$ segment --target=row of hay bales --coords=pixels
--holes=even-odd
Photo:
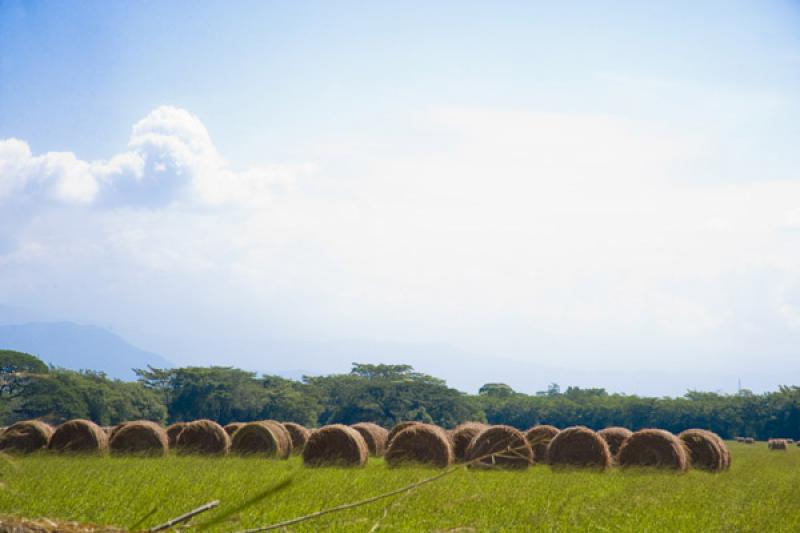
[[[306,466],[338,465],[359,466],[366,464],[369,456],[384,457],[387,464],[392,467],[410,463],[444,467],[457,463],[468,463],[472,467],[492,467],[523,469],[536,463],[605,469],[617,464],[621,466],[650,466],[686,471],[690,466],[716,472],[730,467],[730,455],[724,442],[715,433],[697,429],[687,430],[676,436],[664,430],[648,429],[632,432],[624,428],[607,428],[598,432],[579,425],[562,430],[548,425],[538,425],[525,432],[503,425],[491,426],[477,422],[464,423],[449,432],[435,425],[404,421],[388,431],[379,425],[366,422],[348,426],[335,423],[312,431],[298,424],[269,420],[221,426],[213,421],[205,420],[174,424],[165,429],[154,423],[145,421],[127,422],[106,430],[87,420],[73,420],[53,428],[39,421],[20,422],[6,429],[0,436],[0,451],[28,452],[46,448],[52,451],[156,455],[164,455],[172,448],[178,452],[212,455],[238,454],[283,459],[300,453]]]

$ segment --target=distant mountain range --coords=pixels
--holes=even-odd
[[[34,354],[47,363],[58,367],[104,371],[109,377],[127,380],[136,378],[132,368],[144,368],[148,365],[161,368],[174,366],[160,355],[143,350],[132,345],[117,335],[103,328],[67,322],[31,322],[23,324],[0,325],[0,349],[10,349]]]

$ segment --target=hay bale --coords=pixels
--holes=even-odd
[[[775,450],[784,451],[788,450],[788,446],[785,439],[768,439],[768,449]]]
[[[598,435],[605,440],[608,445],[612,457],[616,457],[622,445],[627,438],[632,435],[633,432],[626,428],[622,427],[608,427],[598,432]]]
[[[755,440],[751,437],[748,437],[744,438],[744,443],[747,444],[754,444],[755,442]]]
[[[525,435],[533,450],[534,454],[534,460],[537,462],[546,462],[547,449],[552,439],[559,433],[559,429],[551,425],[541,424],[533,427],[528,430]]]
[[[623,445],[618,454],[618,462],[622,467],[638,466],[654,467],[668,469],[672,469],[683,472],[689,468],[689,457],[683,441],[668,431],[657,429],[643,429],[630,436]]]
[[[186,454],[221,455],[226,455],[230,447],[230,438],[223,428],[217,423],[211,420],[201,419],[186,424],[177,436],[175,448],[179,453]]]
[[[150,421],[136,421],[123,424],[114,431],[109,443],[111,454],[135,454],[147,456],[165,456],[169,450],[169,441],[165,430],[159,425]]]
[[[223,428],[227,434],[231,437],[232,437],[236,430],[237,430],[244,425],[244,423],[238,422],[233,422],[224,426]]]
[[[452,445],[446,432],[440,427],[429,424],[413,424],[398,432],[391,441],[385,453],[385,460],[389,466],[395,467],[407,464],[423,464],[443,468],[452,464],[454,460]]]
[[[465,462],[469,445],[476,436],[489,427],[488,425],[478,422],[467,422],[457,426],[450,434],[450,438],[452,443],[454,456],[456,462]]]
[[[291,454],[300,454],[304,448],[307,441],[310,436],[311,431],[303,425],[291,422],[285,422],[281,425],[288,431],[291,443],[292,450]]]
[[[533,450],[522,432],[510,426],[502,425],[489,426],[473,438],[466,451],[466,462],[478,461],[472,464],[477,467],[494,467],[512,469],[526,469],[534,462]]]
[[[81,419],[74,419],[66,422],[57,427],[50,438],[48,445],[48,449],[55,452],[80,453],[87,453],[104,454],[108,449],[108,437],[101,427],[93,422]]]
[[[177,422],[167,427],[166,432],[168,438],[169,448],[175,448],[176,446],[178,436],[182,430],[186,427],[187,423],[185,422]]]
[[[715,434],[709,431],[698,429],[688,429],[677,435],[682,441],[688,453],[689,462],[691,467],[716,472],[724,470],[728,467],[729,461],[726,451],[726,447],[723,441]]]
[[[240,455],[250,455],[257,454],[264,457],[286,459],[290,455],[291,451],[289,440],[278,425],[271,421],[260,421],[244,424],[234,433],[231,445],[231,451]]]
[[[361,422],[350,426],[360,433],[368,448],[370,455],[377,457],[383,456],[387,448],[388,436],[389,432],[384,428],[376,424],[369,422]]]
[[[279,435],[283,443],[281,450],[282,455],[278,458],[284,459],[288,459],[291,455],[293,451],[292,440],[291,434],[283,424],[275,420],[263,420],[260,422],[272,425]]]
[[[597,468],[604,470],[611,466],[612,458],[608,445],[604,439],[591,429],[581,426],[573,426],[560,431],[550,442],[547,452],[547,463],[554,467],[584,467]]]
[[[311,435],[302,453],[303,462],[307,466],[313,467],[324,466],[364,466],[368,458],[368,448],[360,433],[346,425],[338,424],[324,426],[314,431]]]
[[[391,428],[387,436],[387,448],[391,442],[391,441],[396,434],[406,428],[416,424],[422,424],[418,421],[404,421],[398,423]]]
[[[36,420],[28,420],[15,423],[5,429],[0,436],[0,452],[19,453],[30,453],[42,449],[46,447],[53,432],[53,428],[46,423]]]

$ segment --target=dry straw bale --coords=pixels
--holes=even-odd
[[[283,425],[289,434],[292,447],[292,454],[300,454],[305,446],[312,431],[300,424],[292,422],[284,422]]]
[[[238,422],[232,422],[222,427],[228,435],[232,437],[236,430],[237,430],[244,425],[244,423]]]
[[[416,424],[420,424],[423,422],[415,421],[404,421],[398,423],[392,427],[389,431],[387,438],[387,448],[391,441],[396,434],[406,428]]]
[[[288,459],[291,455],[293,451],[292,437],[291,434],[283,423],[271,419],[269,420],[262,420],[261,422],[274,426],[284,444],[282,450],[282,455],[278,458],[284,459]]]
[[[608,445],[612,457],[616,457],[622,445],[627,438],[632,435],[633,432],[626,428],[622,427],[608,427],[598,432],[598,435],[604,439]]]
[[[688,452],[690,464],[693,468],[697,468],[714,472],[718,472],[729,468],[729,456],[727,452],[727,447],[719,436],[712,432],[700,429],[689,429],[678,434]]]
[[[581,426],[574,426],[563,429],[553,438],[548,447],[547,454],[547,461],[551,466],[560,467],[572,466],[579,467],[590,467],[602,469],[607,469],[612,464],[612,457],[608,445],[604,439],[591,429]]]
[[[292,451],[287,437],[273,421],[261,421],[244,424],[234,433],[231,445],[231,451],[241,455],[247,455],[258,454],[262,456],[286,459]]]
[[[340,424],[326,425],[314,431],[307,442],[302,454],[303,461],[306,466],[362,466],[366,464],[368,457],[368,448],[363,438],[359,432],[348,426]]]
[[[442,468],[451,465],[454,460],[452,445],[449,437],[443,429],[437,426],[429,424],[416,424],[405,428],[394,436],[385,453],[385,460],[389,466],[398,466],[416,463],[434,466]]]
[[[787,443],[785,439],[768,439],[768,448],[772,450],[779,450],[784,451],[788,449]]]
[[[4,452],[23,453],[29,453],[46,447],[53,432],[52,427],[45,423],[37,420],[31,420],[18,422],[6,428],[0,435],[0,451]]]
[[[474,438],[483,431],[489,427],[487,424],[476,422],[467,422],[457,426],[450,434],[455,460],[457,462],[466,462],[467,449]]]
[[[510,426],[502,425],[489,426],[474,437],[466,451],[466,461],[478,461],[473,465],[484,467],[495,467],[513,469],[524,469],[533,464],[534,459],[533,450],[522,432]]]
[[[624,467],[633,466],[644,466],[678,470],[682,472],[688,469],[690,462],[688,453],[683,441],[668,431],[657,429],[644,429],[636,432],[627,439],[620,450],[618,457],[619,464]]]
[[[389,432],[381,426],[370,422],[362,422],[351,425],[351,427],[360,433],[368,448],[370,455],[378,457],[383,456],[386,450]]]
[[[755,442],[755,440],[751,437],[748,437],[744,438],[744,443],[747,444],[754,444]]]
[[[230,446],[230,438],[223,428],[217,423],[213,421],[205,419],[200,419],[186,424],[177,436],[175,448],[179,453],[188,454],[219,455],[224,455],[228,453]]]
[[[525,435],[533,450],[534,454],[534,460],[538,462],[546,462],[547,449],[552,439],[559,433],[559,429],[551,425],[541,424],[533,427],[528,430]]]
[[[177,440],[178,436],[182,430],[186,427],[187,423],[185,422],[177,422],[167,427],[166,431],[170,448],[176,447]]]
[[[101,427],[91,421],[80,419],[74,419],[66,422],[57,427],[50,438],[48,445],[48,449],[58,452],[83,453],[96,453],[100,454],[105,453],[108,449],[108,437]]]
[[[159,425],[153,422],[144,420],[142,421],[128,422],[121,426],[113,433],[109,444],[112,454],[135,454],[151,456],[165,456],[169,450],[169,441],[165,430]]]

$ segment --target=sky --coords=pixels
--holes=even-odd
[[[0,0],[0,304],[111,329],[137,345],[181,364],[225,364],[266,372],[347,372],[352,361],[412,363],[467,391],[495,379],[532,393],[553,381],[638,393],[680,394],[689,387],[734,392],[739,385],[759,391],[800,382],[800,3],[788,1],[653,2],[48,2]]]

